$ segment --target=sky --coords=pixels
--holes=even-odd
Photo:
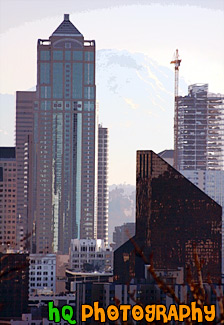
[[[126,50],[132,53],[143,53],[163,66],[173,69],[170,65],[175,49],[178,48],[182,61],[179,75],[188,83],[209,83],[209,90],[218,93],[224,93],[224,0],[218,0],[152,1],[141,0],[137,1],[131,0],[110,1],[104,0],[66,0],[62,1],[56,0],[22,0],[0,0],[0,94],[14,94],[18,90],[27,90],[34,87],[36,83],[36,47],[38,38],[44,39],[49,37],[63,19],[64,13],[70,13],[70,19],[87,39],[95,39],[97,50],[107,49]],[[116,175],[118,169],[112,166],[110,174],[109,183],[134,183],[135,171],[132,176]],[[164,141],[164,149],[171,144],[171,141]],[[155,148],[161,148],[161,143],[155,143]],[[4,108],[0,102],[1,117]],[[4,145],[1,141],[1,132],[0,135],[0,145]]]

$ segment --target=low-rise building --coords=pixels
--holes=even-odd
[[[29,280],[29,296],[43,293],[45,292],[54,293],[56,289],[56,255],[54,254],[30,254]]]
[[[71,242],[69,257],[69,268],[74,271],[79,272],[92,272],[96,271],[103,272],[111,272],[113,268],[113,254],[111,248],[105,246],[104,240],[98,239],[97,240],[93,239],[72,239]]]

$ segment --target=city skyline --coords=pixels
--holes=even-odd
[[[12,324],[94,323],[100,320],[107,325],[112,321],[148,323],[151,311],[161,323],[181,321],[192,323],[216,320],[221,323],[224,307],[224,59],[224,0],[115,0],[111,3],[103,0],[38,0],[0,0],[0,70],[0,205],[0,322]],[[179,77],[177,67],[181,61]]]
[[[191,83],[196,83],[200,82],[209,83],[209,92],[223,92],[223,68],[224,64],[222,56],[223,50],[223,43],[219,41],[224,33],[224,28],[222,20],[223,12],[221,5],[207,6],[192,5],[192,2],[188,2],[189,6],[179,5],[175,2],[171,6],[164,2],[158,2],[146,5],[144,1],[138,6],[133,1],[132,6],[122,3],[121,7],[99,8],[88,7],[88,1],[83,5],[86,9],[74,9],[68,0],[64,5],[63,12],[67,10],[75,24],[88,38],[93,30],[97,48],[97,57],[102,67],[102,53],[103,49],[115,49],[120,57],[119,68],[124,63],[128,65],[128,70],[115,70],[117,74],[110,76],[109,72],[112,66],[104,69],[108,77],[106,81],[118,84],[118,94],[107,93],[107,98],[102,98],[103,89],[97,93],[97,98],[100,98],[100,121],[110,129],[110,145],[109,184],[126,182],[134,185],[135,165],[135,151],[140,148],[137,142],[141,144],[142,149],[151,147],[156,152],[173,147],[173,106],[174,98],[173,94],[174,78],[173,67],[169,65],[174,51],[178,46],[182,60],[180,71],[181,95],[187,94],[187,86]],[[0,60],[2,64],[2,76],[0,92],[14,93],[19,83],[19,89],[28,89],[35,86],[35,61],[30,58],[35,56],[35,46],[36,38],[48,36],[47,31],[60,21],[61,13],[54,11],[51,17],[37,11],[34,16],[26,14],[32,9],[28,6],[21,17],[16,19],[13,26],[14,9],[11,7],[12,12],[9,21],[12,21],[11,28],[2,19],[1,39],[4,43],[5,50]],[[7,121],[11,122],[7,115],[1,112],[5,122],[0,125],[0,140],[9,142],[0,145],[13,145],[13,122],[10,128],[6,127]],[[130,61],[134,58],[141,67],[140,73],[135,69],[125,89],[121,88],[125,81],[121,76],[132,70]],[[20,48],[16,57],[11,61],[12,45],[21,34],[25,35],[20,41]],[[115,107],[114,114],[118,112],[117,107],[119,106],[121,112],[119,122],[114,121],[111,117],[113,113],[112,102]],[[18,79],[19,68],[24,68],[24,79]],[[167,81],[162,81],[158,71],[162,71],[168,77]],[[101,81],[103,67],[98,72],[98,85]],[[143,54],[145,58],[138,61],[136,53]],[[150,65],[145,61],[147,57],[155,61]],[[7,11],[9,7],[2,1],[2,8]],[[154,87],[152,95],[149,91],[150,83]],[[133,29],[131,22],[136,18],[136,23]],[[116,24],[110,26],[116,15]],[[121,137],[116,136],[118,132],[123,132]],[[10,83],[11,90],[4,87]],[[3,100],[2,107],[8,107]],[[199,28],[203,30],[199,38]],[[157,68],[156,73],[153,69],[153,64]],[[215,23],[207,25],[208,20]],[[191,24],[187,23],[191,16]],[[138,95],[140,90],[145,93]],[[163,95],[167,92],[168,99]],[[117,157],[121,157],[121,162],[118,161]],[[125,22],[126,28],[121,28]],[[132,89],[137,89],[136,95]],[[129,137],[135,133],[135,138]],[[169,33],[169,42],[166,41]],[[25,69],[24,62],[28,63]],[[125,33],[130,36],[125,38]],[[128,52],[125,56],[124,49]],[[125,146],[129,138],[128,146]],[[159,123],[161,128],[159,133]]]

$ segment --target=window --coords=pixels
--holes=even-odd
[[[53,60],[63,60],[63,51],[60,51],[56,50],[58,51],[53,51]]]
[[[82,63],[73,63],[72,72],[73,72],[72,89],[72,98],[77,99],[83,98],[82,97],[82,75],[83,77],[82,71],[82,67],[83,67]]]
[[[74,60],[81,61],[83,60],[83,52],[81,51],[73,51],[73,60],[76,61]]]
[[[93,51],[89,52],[91,51],[86,51],[85,54],[85,61],[93,61],[94,59],[94,52]]]
[[[54,61],[53,66],[53,98],[62,98],[63,96],[63,63],[55,63]]]
[[[71,51],[65,51],[65,60],[67,61],[71,60]],[[70,43],[69,42],[69,44],[70,44]]]
[[[50,59],[50,51],[42,50],[44,51],[40,51],[40,58],[41,60],[45,60],[49,61]]]
[[[46,62],[41,62],[40,65],[40,84],[49,84],[50,82],[50,63]]]

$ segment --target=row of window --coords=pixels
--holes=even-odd
[[[30,275],[42,275],[42,272],[41,271],[37,271],[37,272],[32,271],[31,270]],[[48,275],[48,273],[49,272],[45,271],[44,270],[43,275]],[[51,271],[51,275],[52,275],[55,273]],[[50,276],[50,271],[49,274]]]
[[[48,283],[42,283],[44,284],[38,283],[30,283],[30,286],[33,287],[43,287],[41,286],[45,287],[48,287]],[[52,287],[55,285],[52,283],[49,285]]]
[[[69,61],[73,60],[74,61],[83,61],[83,59],[85,60],[86,61],[94,61],[94,52],[92,51],[84,51],[84,52],[80,50],[81,51],[69,51],[67,50],[63,52],[64,51],[58,50],[54,50],[53,53],[53,60],[61,61],[62,60]],[[40,50],[40,59],[44,61],[50,61],[51,57],[51,52],[46,50],[42,50],[41,52]],[[84,58],[83,57],[83,53],[84,54]]]
[[[53,260],[31,260],[31,264],[55,264],[55,261]]]

